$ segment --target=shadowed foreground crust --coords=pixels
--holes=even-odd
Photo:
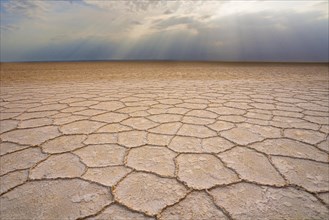
[[[322,64],[266,64],[175,62],[85,62],[81,63],[1,63],[0,128],[0,219],[169,219],[329,219],[329,214],[329,103],[328,65]]]
[[[1,215],[2,219],[75,219],[81,217],[87,216],[102,209],[102,207],[108,204],[112,201],[112,197],[109,191],[104,187],[99,186],[95,184],[91,184],[82,180],[53,180],[51,181],[46,181],[30,182],[18,187],[1,197]]]
[[[221,206],[225,209],[236,219],[314,219],[325,218],[329,213],[327,208],[323,206],[315,197],[308,193],[304,192],[288,187],[284,189],[280,189],[255,185],[247,183],[241,183],[224,188],[218,188],[210,191],[210,194],[214,196],[215,203]]]

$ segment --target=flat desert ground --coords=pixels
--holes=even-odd
[[[179,62],[78,62],[74,63],[1,63],[1,170],[0,219],[169,219],[329,219],[329,213],[329,108],[329,81],[328,64]]]

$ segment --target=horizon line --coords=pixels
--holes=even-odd
[[[109,60],[103,59],[105,60],[56,60],[34,61],[0,61],[1,64],[6,63],[61,63],[88,62],[201,62],[208,63],[206,62],[213,63],[299,63],[318,64],[324,64],[329,63],[329,59],[328,61],[271,61],[249,60],[245,61],[227,60],[188,60],[166,59],[113,59]]]

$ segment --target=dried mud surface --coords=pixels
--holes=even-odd
[[[328,64],[211,63],[185,62],[79,62],[73,63],[1,63],[0,130],[0,219],[209,219],[329,219],[329,81]]]

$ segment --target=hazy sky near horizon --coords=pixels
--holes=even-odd
[[[66,0],[1,0],[1,39],[0,43],[1,61],[53,61],[86,60],[129,60],[133,59],[180,60],[258,61],[328,61],[328,1],[269,0],[219,1],[211,1],[207,0],[199,1],[154,1]]]

